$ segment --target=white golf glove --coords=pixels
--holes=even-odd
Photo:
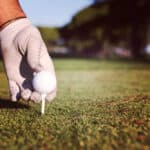
[[[21,98],[25,100],[29,100],[29,99],[35,102],[40,102],[41,98],[40,94],[33,90],[32,83],[33,73],[37,73],[43,70],[50,71],[55,77],[55,72],[54,68],[53,63],[47,51],[47,49],[43,41],[39,32],[36,27],[35,28],[27,18],[23,18],[11,23],[7,26],[1,31],[0,32],[0,41],[1,49],[7,76],[9,85],[10,93],[12,101],[16,101]],[[50,101],[53,100],[56,95],[56,88],[55,90],[47,95],[46,100]]]

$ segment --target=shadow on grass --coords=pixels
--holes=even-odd
[[[2,98],[4,99],[0,98],[0,109],[8,109],[6,108],[11,109],[28,109],[31,107],[29,106],[28,105],[17,102],[13,102],[8,99],[6,99]]]

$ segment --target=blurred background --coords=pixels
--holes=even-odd
[[[78,57],[85,57],[108,58],[140,58],[145,59],[149,58],[150,52],[150,12],[149,14],[150,6],[150,0],[84,0],[80,0],[72,2],[68,0],[58,1],[50,1],[46,0],[41,2],[40,0],[29,2],[31,1],[20,0],[21,4],[27,15],[34,24],[37,25],[47,45],[49,51],[53,56]]]
[[[41,2],[40,0],[32,1],[20,0],[21,5],[29,18],[39,29],[51,55],[57,57],[65,57],[104,58],[115,59],[119,58],[136,59],[134,58],[143,59],[149,59],[150,55],[150,12],[149,14],[150,6],[150,0],[84,0],[78,0],[73,2],[68,0],[63,0],[61,1],[57,0],[53,1],[45,0]]]

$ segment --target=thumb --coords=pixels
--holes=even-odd
[[[46,99],[49,103],[50,101],[51,103],[52,99],[53,101],[56,96],[56,91],[54,91],[50,93],[46,96]]]
[[[11,80],[7,81],[9,82],[9,87],[11,98],[12,101],[17,102],[15,101],[19,100],[20,96],[20,91],[19,87],[15,81]]]

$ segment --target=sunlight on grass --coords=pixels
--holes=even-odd
[[[9,102],[8,105],[5,101],[9,100],[8,88],[6,82],[6,78],[3,72],[1,70],[0,77],[1,80],[0,85],[0,138],[0,149],[65,149],[63,150],[70,149],[105,149],[150,149],[150,92],[150,82],[149,78],[150,74],[150,64],[139,62],[123,62],[93,60],[69,59],[56,59],[55,62],[57,78],[58,78],[58,97],[51,103],[47,103],[46,108],[46,114],[43,116],[40,115],[40,104],[34,104],[30,102],[29,103],[21,101],[17,104]]]

